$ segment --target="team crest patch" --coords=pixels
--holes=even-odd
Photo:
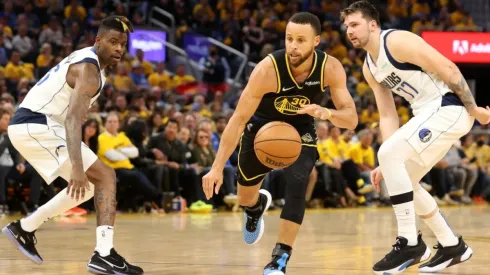
[[[421,130],[420,129],[419,136],[420,140],[424,143],[428,142],[431,138],[432,137],[432,133],[429,129],[425,129],[425,128]]]
[[[309,143],[313,142],[313,139],[311,135],[309,134],[311,133],[307,133],[301,137],[301,139],[304,141],[302,142]]]

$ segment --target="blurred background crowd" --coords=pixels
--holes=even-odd
[[[10,119],[30,88],[55,65],[74,50],[94,45],[98,25],[106,15],[126,15],[137,28],[148,26],[150,8],[158,7],[175,16],[175,45],[182,45],[184,36],[189,33],[210,37],[245,54],[250,62],[258,62],[268,54],[283,47],[286,24],[291,15],[300,11],[309,11],[317,15],[323,23],[319,49],[341,60],[348,77],[348,88],[357,105],[360,122],[357,131],[345,131],[325,122],[317,122],[319,161],[310,176],[306,201],[310,208],[333,207],[376,206],[390,204],[386,190],[375,191],[370,183],[369,173],[377,165],[376,154],[381,142],[378,113],[373,95],[361,72],[364,54],[347,43],[339,15],[340,10],[351,1],[319,0],[292,1],[278,0],[196,0],[122,1],[4,0],[0,10],[0,216],[17,209],[28,215],[67,184],[61,179],[48,187],[27,162],[3,142]],[[108,77],[98,102],[91,110],[82,127],[84,141],[107,164],[115,169],[118,177],[118,198],[120,211],[142,211],[160,213],[174,211],[210,212],[220,208],[238,211],[235,179],[238,151],[228,160],[224,173],[224,183],[219,196],[207,201],[201,189],[201,179],[213,163],[220,139],[243,87],[227,80],[239,70],[236,58],[213,44],[197,64],[198,74],[193,74],[187,63],[148,62],[143,50],[136,50],[134,56],[126,53],[122,62],[116,67],[107,69]],[[422,184],[442,206],[490,202],[490,160],[489,129],[476,125],[472,133],[461,139],[423,180]],[[484,31],[486,27],[478,24],[470,11],[474,9],[454,0],[391,0],[373,2],[379,7],[384,28],[406,29],[419,34],[425,30],[454,31]],[[274,170],[265,178],[264,187],[271,191],[276,208],[283,207],[285,180],[281,170]],[[398,97],[394,98],[402,126],[412,116],[409,105]],[[83,215],[94,208],[89,201],[65,215]],[[137,147],[138,154],[113,154],[121,145]],[[333,107],[329,95],[325,93],[324,106]],[[238,78],[246,84],[247,72]]]

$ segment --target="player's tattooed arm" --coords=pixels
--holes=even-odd
[[[74,88],[72,94],[71,94],[65,122],[67,143],[67,149],[73,166],[77,168],[83,168],[81,149],[82,136],[81,127],[83,120],[87,113],[90,106],[91,98],[98,92],[100,78],[99,71],[95,64],[87,63],[81,63],[70,66],[67,76],[67,81],[70,86]]]
[[[460,98],[464,105],[467,110],[469,111],[473,110],[473,108],[477,107],[475,100],[471,91],[465,79],[457,67],[455,67],[453,74],[455,76],[450,79],[446,83],[453,92]]]

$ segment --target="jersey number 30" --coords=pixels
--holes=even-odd
[[[400,84],[400,86],[395,90],[402,92],[403,92],[413,97],[414,98],[416,94],[420,93],[413,87],[413,86],[408,83],[404,81]]]
[[[57,72],[59,70],[60,66],[60,64],[57,65],[57,66],[53,68],[47,73],[46,74],[36,85],[37,86],[41,85],[44,82],[48,79],[52,71]]]

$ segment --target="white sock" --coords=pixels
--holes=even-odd
[[[71,198],[66,192],[66,188],[59,192],[58,194],[45,204],[37,209],[36,211],[29,216],[25,218],[21,219],[21,226],[25,231],[32,232],[38,229],[44,222],[69,210],[88,200],[93,197],[94,192],[94,188],[93,184],[90,184],[90,191],[86,189],[84,200],[77,201]]]
[[[413,201],[409,201],[404,203],[393,205],[394,210],[398,223],[398,236],[405,237],[408,241],[408,245],[413,246],[418,245],[417,236],[417,232],[415,218],[415,214],[414,205]]]
[[[454,246],[458,244],[459,240],[449,226],[446,220],[440,211],[439,211],[431,217],[423,220],[431,229],[437,238],[440,244],[445,247],[450,246]]]
[[[110,251],[113,247],[113,242],[114,228],[111,226],[105,225],[101,225],[103,226],[98,226],[96,230],[96,239],[97,241],[95,250],[99,252],[99,254],[103,257],[110,255]]]

